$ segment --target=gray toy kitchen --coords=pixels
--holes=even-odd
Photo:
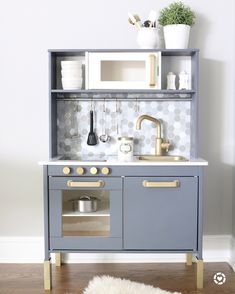
[[[61,257],[63,253],[89,252],[136,253],[185,253],[188,267],[195,261],[197,265],[195,284],[199,289],[203,287],[203,254],[202,250],[203,220],[203,169],[209,163],[198,156],[199,49],[98,49],[79,49],[64,50],[49,50],[49,132],[50,136],[49,149],[49,159],[40,163],[43,167],[44,199],[44,237],[45,241],[44,284],[45,290],[51,289],[51,254],[55,254],[57,266],[61,266]]]

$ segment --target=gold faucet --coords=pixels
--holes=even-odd
[[[155,146],[155,155],[157,156],[161,156],[163,152],[164,149],[166,153],[167,152],[168,152],[170,145],[169,141],[167,140],[164,141],[161,136],[161,124],[159,120],[155,118],[148,115],[141,115],[138,119],[136,123],[136,129],[139,130],[141,129],[141,124],[143,120],[148,120],[156,124],[157,130],[157,134]]]

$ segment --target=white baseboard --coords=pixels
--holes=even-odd
[[[0,237],[0,263],[42,263],[44,259],[44,252],[43,237]],[[185,254],[157,254],[147,253],[143,254],[129,253],[77,253],[75,254],[71,253],[69,254],[64,254],[64,262],[71,263],[131,263],[139,262],[137,263],[164,262],[185,262]],[[203,256],[205,262],[227,262],[232,266],[235,272],[235,239],[230,235],[208,235],[203,237]],[[52,255],[52,260],[55,258]]]

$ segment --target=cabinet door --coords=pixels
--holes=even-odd
[[[159,52],[140,53],[134,52],[91,52],[87,54],[88,62],[88,70],[87,81],[88,89],[157,89],[161,89],[161,76],[160,72],[161,66],[161,53]]]
[[[125,179],[124,184],[124,249],[131,249],[162,250],[192,250],[197,249],[197,223],[198,201],[198,177],[182,177],[178,178],[168,177],[153,177],[149,178],[141,177],[131,177]]]
[[[94,178],[64,177],[49,177],[49,216],[50,238],[50,249],[69,249],[73,250],[80,249],[122,249],[122,180],[119,178],[108,178],[110,179]],[[98,207],[97,211],[91,212],[79,212],[78,207],[78,200],[84,196],[98,199]]]

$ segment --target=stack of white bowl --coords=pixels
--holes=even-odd
[[[61,61],[61,69],[62,85],[63,89],[68,90],[70,90],[81,89],[82,85],[82,61],[73,60],[67,61]]]

